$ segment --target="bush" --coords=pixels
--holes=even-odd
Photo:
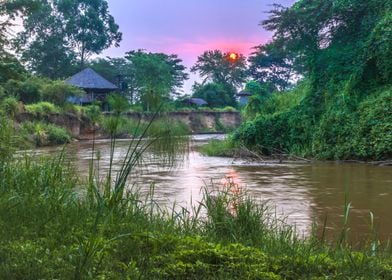
[[[7,95],[13,96],[17,98],[25,104],[29,104],[39,102],[41,99],[41,92],[42,88],[46,82],[46,80],[42,80],[37,78],[29,78],[28,80],[22,81],[10,80],[4,85]]]
[[[66,103],[62,108],[65,113],[68,113],[76,115],[79,119],[80,118],[83,116],[85,116],[86,109],[87,108],[79,105],[76,105],[68,103]]]
[[[51,103],[47,102],[41,102],[33,104],[29,105],[26,105],[25,108],[26,111],[33,114],[37,116],[44,116],[50,114],[60,113],[61,111],[61,109],[57,106]]]
[[[18,100],[14,97],[6,97],[2,102],[1,107],[4,112],[6,115],[11,117],[12,119],[19,111],[19,105]]]
[[[204,99],[208,104],[209,107],[219,107],[232,106],[236,106],[237,103],[235,99],[235,89],[230,86],[216,83],[209,83],[204,85],[199,85],[199,84],[194,87],[194,92],[192,97]]]
[[[220,112],[235,112],[239,111],[235,108],[231,106],[226,106],[222,108],[215,108],[215,111]]]
[[[101,108],[97,105],[90,105],[82,108],[84,108],[84,110],[85,116],[93,123],[99,123],[102,119],[103,115],[102,114]]]
[[[48,124],[41,122],[25,122],[21,124],[21,129],[20,134],[29,142],[33,142],[36,146],[57,145],[69,143],[71,141],[71,137],[69,133],[65,129],[52,124]]]
[[[83,91],[73,86],[69,85],[62,81],[51,81],[46,84],[42,89],[42,100],[53,103],[54,104],[60,106],[64,106],[67,102],[67,98],[73,96],[81,96],[83,93]]]
[[[129,101],[123,96],[118,94],[112,93],[107,97],[107,101],[109,104],[110,109],[114,114],[119,115],[129,110],[130,106]]]
[[[51,124],[47,126],[47,132],[48,140],[50,144],[54,144],[56,145],[69,143],[71,140],[70,134],[63,128],[53,125],[51,125]]]

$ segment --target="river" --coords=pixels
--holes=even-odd
[[[135,183],[145,192],[150,188],[151,184],[155,184],[155,197],[160,204],[169,205],[175,203],[187,207],[201,199],[201,191],[203,187],[211,188],[212,184],[219,186],[230,180],[236,183],[258,201],[267,203],[279,217],[285,217],[288,223],[296,226],[299,234],[307,235],[311,229],[313,224],[323,225],[326,220],[327,239],[336,240],[342,227],[345,196],[351,204],[351,209],[349,219],[349,235],[352,243],[358,245],[370,236],[370,211],[374,216],[374,223],[378,239],[385,241],[392,238],[392,168],[358,163],[346,163],[324,162],[307,164],[293,163],[286,164],[268,163],[250,163],[243,160],[234,160],[230,158],[208,157],[201,155],[196,147],[212,137],[221,137],[223,136],[194,136],[189,153],[184,162],[174,167],[169,167],[154,160],[146,161],[144,167],[137,177],[132,177],[130,182]],[[82,174],[87,174],[91,152],[91,142],[78,142],[67,145],[67,151],[74,160],[77,170]],[[100,151],[101,158],[100,165],[102,173],[107,170],[109,155],[109,141],[101,140],[96,142],[96,149]],[[115,158],[115,166],[118,167],[130,140],[123,140],[118,142]],[[35,150],[40,154],[50,154],[59,151],[58,147],[51,147]]]

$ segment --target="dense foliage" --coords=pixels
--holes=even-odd
[[[191,69],[192,72],[198,73],[204,79],[204,83],[207,82],[212,82],[235,87],[241,86],[244,81],[245,83],[246,75],[246,61],[244,55],[234,54],[235,58],[234,59],[230,57],[231,53],[224,53],[218,50],[214,50],[212,51],[207,51],[200,55],[196,63]]]
[[[117,46],[121,40],[122,35],[119,31],[119,26],[115,23],[114,18],[110,15],[107,2],[104,0],[87,1],[83,0],[62,0],[60,1],[35,1],[40,5],[35,5],[35,9],[31,10],[25,10],[22,18],[24,30],[18,33],[17,38],[13,41],[14,45],[22,55],[22,59],[34,73],[54,79],[67,77],[75,72],[77,62],[80,68],[83,68],[87,59],[93,54],[99,54],[105,49],[113,45]],[[15,0],[10,3],[19,2]]]
[[[236,107],[236,101],[235,97],[236,91],[232,86],[216,83],[209,83],[202,85],[196,83],[193,87],[193,94],[192,96],[196,98],[200,98],[206,101],[211,108],[215,107],[219,108],[220,107],[231,106]]]
[[[176,94],[178,89],[182,86],[184,81],[188,79],[188,75],[185,71],[185,68],[182,64],[182,60],[176,55],[169,55],[162,53],[148,53],[141,50],[128,52],[126,58],[129,60],[130,64],[127,75],[133,80],[133,90],[137,96],[133,96],[138,99],[146,111],[155,110],[162,105],[163,101],[169,100],[171,95]]]
[[[296,2],[290,9],[276,5],[269,19],[263,22],[264,27],[274,32],[274,41],[270,44],[279,43],[284,54],[280,56],[291,58],[280,62],[288,62],[283,66],[279,66],[281,70],[296,71],[305,78],[288,97],[294,99],[282,106],[274,103],[288,99],[278,92],[273,94],[272,98],[259,106],[253,106],[249,119],[235,135],[236,141],[241,141],[247,145],[268,154],[278,152],[293,153],[330,159],[373,159],[390,158],[392,154],[392,105],[391,101],[392,61],[386,58],[392,51],[391,14],[391,1],[349,1],[331,0],[327,1],[304,0]]]

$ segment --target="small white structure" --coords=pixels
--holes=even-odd
[[[240,106],[244,106],[248,103],[249,97],[249,96],[253,95],[249,92],[244,90],[242,91],[240,91],[237,95],[239,98],[239,102]]]

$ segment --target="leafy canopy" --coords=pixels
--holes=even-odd
[[[22,58],[27,64],[32,71],[39,75],[46,76],[52,78],[63,78],[76,71],[72,66],[78,62],[81,68],[84,67],[86,60],[93,54],[99,54],[105,49],[113,45],[117,46],[121,40],[122,36],[118,26],[109,12],[107,1],[103,0],[49,0],[47,1],[39,1],[39,8],[32,12],[28,12],[23,19],[24,31],[19,33],[16,40],[14,40],[14,44],[22,54]]]
[[[214,50],[212,51],[207,51],[200,55],[195,65],[191,68],[191,72],[198,73],[204,79],[204,83],[209,82],[218,83],[224,85],[229,85],[235,87],[239,87],[245,82],[247,74],[246,71],[246,61],[245,57],[241,54],[237,55],[236,59],[230,59],[230,53],[224,53],[218,50]]]
[[[169,99],[171,94],[176,94],[178,89],[183,85],[184,80],[188,79],[188,74],[184,72],[186,68],[182,64],[182,60],[176,55],[169,55],[162,53],[148,53],[142,50],[128,52],[126,58],[130,61],[130,66],[126,76],[133,80],[131,85],[134,89],[139,100],[142,104],[145,110],[152,110],[157,108],[165,99]]]

